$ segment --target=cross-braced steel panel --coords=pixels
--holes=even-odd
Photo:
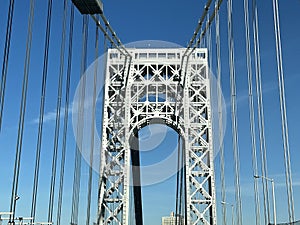
[[[216,225],[216,211],[212,136],[210,86],[210,79],[208,75],[207,56],[207,49],[196,49],[186,61],[182,59],[185,49],[178,48],[158,49],[128,49],[133,59],[125,62],[125,58],[115,49],[109,49],[107,58],[103,119],[103,130],[101,154],[101,169],[99,193],[99,207],[98,224],[129,224],[130,213],[129,208],[130,200],[130,185],[137,185],[132,181],[131,160],[132,138],[137,135],[138,130],[154,121],[165,124],[173,128],[180,134],[184,141],[185,164],[186,206],[186,220],[189,225],[203,224]],[[184,73],[180,66],[184,64]]]

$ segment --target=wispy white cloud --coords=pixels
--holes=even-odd
[[[44,114],[43,121],[45,123],[49,123],[56,120],[56,116],[57,114],[56,109],[51,111],[50,111]],[[60,117],[62,118],[64,116],[65,108],[66,107],[62,107],[60,111]],[[34,118],[31,122],[33,124],[38,124],[39,122],[39,117]],[[72,114],[72,107],[69,107],[69,114]]]
[[[56,119],[56,113],[57,115],[56,109],[52,109],[54,110],[45,113],[43,118],[43,122],[45,123],[49,123],[55,121]],[[90,98],[86,98],[84,102],[85,116],[88,115],[90,115],[92,108],[93,104],[92,103],[92,99]],[[79,103],[75,101],[73,101],[69,106],[68,110],[68,114],[71,115],[75,114],[74,115],[78,114],[78,105]],[[30,121],[33,124],[38,124],[39,122],[39,116],[38,116]],[[64,116],[65,111],[65,107],[61,107],[60,113],[60,117],[63,118]],[[98,98],[97,101],[99,101]]]
[[[45,114],[43,119],[44,123],[52,121],[56,119],[56,112],[52,112],[54,111],[50,112],[49,112]],[[38,117],[32,120],[33,125],[34,124],[38,124],[39,122],[39,117]]]

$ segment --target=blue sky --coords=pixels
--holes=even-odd
[[[118,0],[103,0],[105,15],[124,44],[144,40],[162,40],[185,46],[190,39],[203,10],[205,1],[137,0],[122,1]],[[266,139],[269,177],[275,178],[278,221],[287,221],[287,203],[285,189],[284,167],[278,92],[275,44],[272,7],[272,0],[258,1],[260,22],[260,36]],[[9,211],[9,205],[12,182],[13,168],[21,94],[29,4],[29,1],[16,1],[13,28],[12,40],[8,73],[3,125],[0,135],[0,211]],[[296,219],[300,220],[300,192],[299,143],[300,123],[297,117],[300,108],[298,86],[300,82],[299,65],[300,46],[299,42],[300,28],[300,19],[298,15],[300,4],[299,0],[279,1],[286,89],[287,107],[294,188],[295,211]],[[39,100],[40,96],[46,16],[46,1],[36,1],[34,26],[27,109],[26,115],[19,190],[20,199],[17,204],[17,216],[29,216],[30,210],[37,132],[37,120],[39,113]],[[243,220],[245,225],[254,223],[254,211],[253,182],[251,164],[251,156],[246,64],[243,7],[243,1],[234,0],[234,11],[235,60],[237,80],[239,146],[241,159],[241,181]],[[47,215],[55,117],[56,100],[59,65],[59,52],[61,36],[62,0],[53,0],[53,16],[50,43],[48,79],[46,97],[45,116],[38,201],[37,220],[45,222]],[[228,62],[226,1],[223,2],[220,13],[222,68],[222,89],[226,104],[227,116],[226,131],[224,140],[225,152],[227,202],[234,203],[232,136],[230,122],[230,99]],[[145,225],[159,225],[162,217],[168,215],[175,207],[175,176],[165,182],[142,188]],[[63,215],[63,223],[69,223],[72,191],[73,167],[75,143],[70,118],[69,125]],[[81,36],[82,18],[76,10],[75,19],[71,93],[72,100],[79,80],[81,51]],[[177,140],[177,133],[167,127],[166,137],[160,146],[152,151],[142,153],[141,157],[142,163],[147,164],[160,160],[166,153],[165,149]],[[80,207],[80,222],[85,223],[85,215],[88,165],[83,162]],[[8,0],[3,0],[0,12],[0,62],[2,62]],[[88,66],[93,62],[95,28],[91,19],[88,49]],[[218,218],[220,223],[220,194],[219,157],[217,156],[215,162],[217,194]],[[97,173],[94,172],[92,213],[96,214],[97,198]],[[148,136],[149,130],[143,129],[140,135],[153,142],[158,140]],[[100,40],[100,52],[103,52],[103,36]],[[214,38],[212,56],[215,57]],[[100,109],[97,121],[101,122]],[[212,71],[216,72],[214,61]],[[141,149],[145,148],[141,141]],[[59,145],[61,150],[61,137]]]

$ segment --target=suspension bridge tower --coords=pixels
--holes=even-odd
[[[208,75],[207,56],[207,49],[196,48],[188,58],[184,57],[185,48],[165,48],[155,49],[147,48],[131,49],[127,49],[131,56],[130,60],[115,49],[109,49],[107,56],[102,135],[101,162],[100,180],[98,206],[98,224],[120,224],[129,225],[130,204],[132,200],[134,204],[135,223],[138,225],[142,224],[142,210],[139,163],[138,138],[138,131],[153,122],[167,125],[177,131],[183,141],[184,180],[185,184],[184,192],[185,196],[184,206],[185,210],[184,220],[186,225],[194,225],[199,224],[216,225],[216,210],[212,132],[210,85],[210,79]],[[133,188],[133,198],[130,197],[130,188]]]

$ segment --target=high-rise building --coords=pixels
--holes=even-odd
[[[164,217],[162,217],[162,225],[179,225],[184,224],[183,217],[179,215],[175,215],[175,213],[173,212],[171,212],[170,216]]]

